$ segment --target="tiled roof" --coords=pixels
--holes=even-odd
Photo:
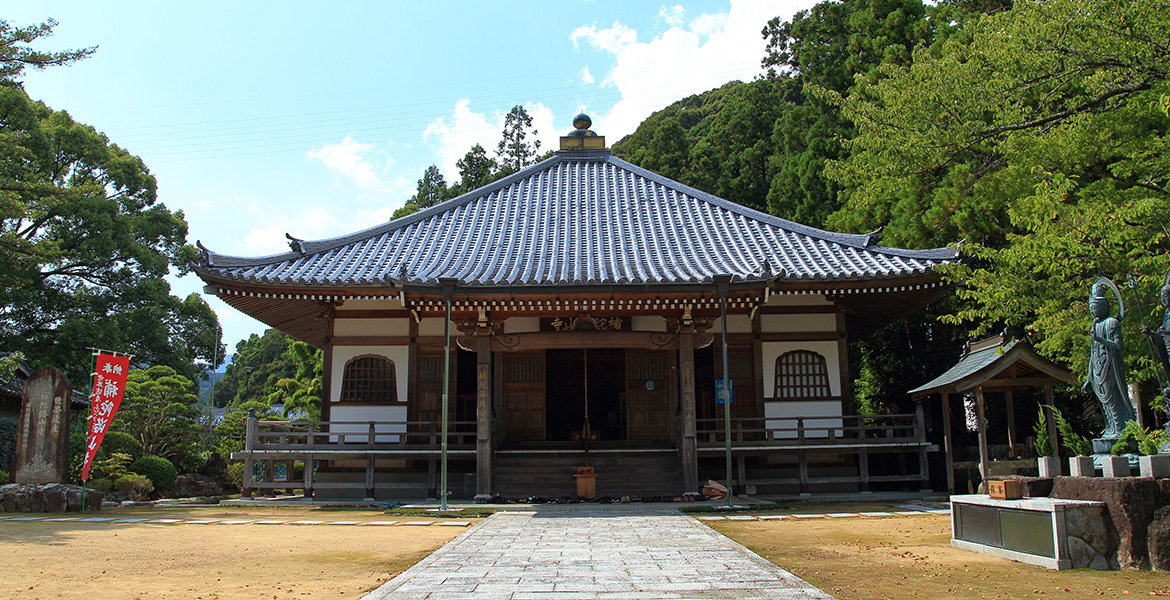
[[[1039,355],[1027,344],[1017,340],[1008,341],[1000,338],[997,343],[990,343],[971,351],[962,357],[955,365],[932,381],[907,392],[910,396],[919,397],[934,393],[965,392],[985,383],[1015,365],[1017,371],[1016,376],[1025,377],[1032,375],[1044,376],[1060,382],[1069,383],[1075,381],[1075,376],[1065,368]]]
[[[593,287],[623,285],[669,286],[708,283],[714,275],[731,274],[741,281],[775,280],[794,282],[882,280],[924,274],[957,256],[953,249],[907,250],[874,245],[874,236],[833,233],[801,225],[740,206],[657,175],[602,151],[563,152],[502,180],[426,210],[343,237],[317,241],[292,240],[293,252],[258,258],[240,258],[206,252],[196,271],[208,280],[300,287],[376,287],[437,284],[439,278],[457,278],[460,287],[503,288],[522,286]]]

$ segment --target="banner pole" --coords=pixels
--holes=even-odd
[[[86,448],[88,449],[90,427],[89,426],[89,419],[92,418],[92,402],[94,390],[96,371],[96,357],[100,350],[91,348],[91,391],[89,396],[90,400],[90,413],[87,417],[86,438]],[[86,487],[87,479],[83,477],[82,482],[81,514],[85,514],[87,490]],[[85,458],[88,454],[88,450],[83,456],[83,469]]]

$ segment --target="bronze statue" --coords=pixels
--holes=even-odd
[[[1135,420],[1134,412],[1128,396],[1124,359],[1121,327],[1119,319],[1124,316],[1124,307],[1121,301],[1120,293],[1109,279],[1099,278],[1092,287],[1089,308],[1094,320],[1090,330],[1091,348],[1087,380],[1082,390],[1087,392],[1091,387],[1102,408],[1106,428],[1101,434],[1101,439],[1114,440],[1119,438],[1128,421]],[[1118,319],[1112,316],[1109,300],[1105,293],[1108,286],[1117,296],[1119,304]]]
[[[1170,271],[1164,276],[1164,284],[1160,291],[1160,301],[1165,310],[1161,327],[1155,330],[1143,329],[1152,344],[1156,360],[1166,376],[1167,385],[1170,386]],[[1168,414],[1170,414],[1170,387],[1164,387],[1161,392]],[[1160,453],[1170,453],[1170,442],[1161,448]],[[1170,419],[1166,425],[1166,431],[1170,434]]]

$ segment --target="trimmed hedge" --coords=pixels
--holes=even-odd
[[[176,467],[167,459],[155,456],[145,456],[131,463],[129,467],[129,471],[145,476],[152,483],[154,490],[161,492],[169,489],[173,486],[178,475]]]

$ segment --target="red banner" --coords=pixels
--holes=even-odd
[[[108,428],[121,403],[129,368],[129,357],[106,354],[97,354],[95,360],[95,364],[87,440],[87,450],[83,466],[82,481],[88,480],[90,468],[97,450],[101,444]]]

